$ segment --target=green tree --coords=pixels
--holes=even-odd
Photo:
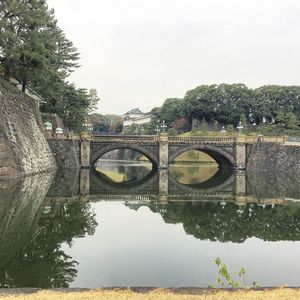
[[[216,119],[213,124],[213,130],[217,132],[219,131],[219,123]]]
[[[22,89],[24,92],[27,85],[39,85],[36,83],[48,82],[51,77],[55,74],[59,78],[63,79],[76,67],[79,54],[71,42],[66,39],[64,34],[57,26],[53,10],[49,10],[45,1],[33,0],[26,0],[18,1],[13,0],[9,1],[2,1],[0,4],[0,26],[1,30],[0,39],[0,61],[5,78],[12,76],[21,81],[22,85]]]
[[[201,121],[200,126],[199,128],[202,133],[207,133],[208,129],[208,124],[206,120],[205,119],[204,117]]]
[[[170,124],[174,122],[178,119],[184,116],[184,104],[182,99],[176,98],[172,98],[165,100],[160,110],[160,116],[161,120],[165,120],[167,124]]]
[[[264,118],[268,123],[274,122],[280,110],[285,114],[291,112],[295,114],[299,120],[300,116],[300,86],[286,86],[270,85],[268,86],[264,86],[254,90],[252,106],[252,113],[257,125],[260,124]]]
[[[300,124],[299,120],[295,114],[291,112],[290,112],[286,114],[286,128],[292,130],[299,130],[299,124]]]
[[[84,128],[84,124],[88,117],[88,112],[94,108],[95,104],[95,98],[91,97],[87,90],[81,88],[77,88],[72,84],[68,84],[63,91],[63,101],[62,111],[61,115],[63,116],[64,122],[68,127],[78,132],[82,131]]]
[[[238,125],[241,114],[245,114],[246,117],[250,119],[251,113],[252,91],[243,84],[221,84],[219,85],[203,85],[187,92],[184,98],[185,110],[190,120],[194,118],[200,120],[204,118],[209,122],[212,120],[216,120],[221,123]]]
[[[177,131],[173,128],[169,128],[167,132],[169,135],[173,136],[177,135]]]
[[[140,126],[137,124],[134,123],[125,128],[124,133],[125,134],[132,135],[136,134],[140,132]]]
[[[230,135],[234,133],[234,126],[231,124],[229,124],[226,129],[227,131]]]

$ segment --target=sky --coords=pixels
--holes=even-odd
[[[166,98],[184,98],[185,92],[202,84],[243,83],[253,88],[268,84],[299,85],[300,57],[300,0],[75,0],[48,0],[49,7],[54,8],[59,25],[81,53],[80,66],[69,78],[79,87],[96,89],[100,98],[98,112],[104,114],[124,114],[129,110],[137,107],[146,112],[157,106],[161,106]]]

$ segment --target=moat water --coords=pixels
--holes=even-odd
[[[74,170],[68,172],[48,173],[15,181],[0,181],[0,287],[90,287],[129,286],[151,286],[168,287],[193,286],[206,287],[214,283],[218,273],[214,260],[218,257],[226,264],[234,279],[239,280],[238,272],[242,266],[246,268],[245,281],[249,286],[254,280],[261,286],[300,285],[300,190],[300,179],[290,174],[277,174],[270,171],[251,173],[221,171],[213,164],[174,164],[168,171],[151,170],[151,165],[142,162],[138,163],[106,161],[99,164],[96,172]]]

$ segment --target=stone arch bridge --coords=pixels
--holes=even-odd
[[[252,152],[253,147],[248,147],[254,144],[267,143],[286,144],[286,137],[268,137],[258,136],[252,137],[240,135],[234,137],[226,136],[213,137],[209,136],[186,137],[176,136],[169,136],[166,134],[142,136],[132,135],[108,135],[98,136],[87,134],[76,135],[72,134],[55,134],[46,132],[46,136],[54,154],[59,167],[63,168],[74,167],[77,162],[77,158],[79,158],[79,165],[83,168],[93,168],[97,160],[110,151],[118,149],[130,149],[139,152],[148,158],[154,166],[160,169],[167,169],[169,164],[173,162],[177,156],[190,150],[199,150],[209,155],[219,164],[220,168],[240,170],[246,169],[247,165],[252,162],[253,158]]]
[[[248,140],[244,137],[189,137],[169,136],[166,134],[161,134],[158,136],[128,136],[124,135],[112,136],[92,136],[86,135],[81,137],[80,150],[80,162],[82,168],[88,168],[93,167],[97,160],[107,153],[113,150],[126,148],[139,152],[145,156],[151,161],[153,165],[161,169],[168,169],[168,164],[172,163],[178,155],[191,150],[199,150],[209,155],[218,163],[221,168],[230,168],[240,170],[246,168],[246,162],[247,158],[246,151],[246,147],[248,143],[253,143],[253,140]]]

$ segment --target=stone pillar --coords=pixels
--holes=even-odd
[[[238,137],[237,135],[235,146],[235,155],[236,163],[235,168],[238,170],[244,170],[246,167],[246,141],[244,136],[240,135]]]
[[[159,201],[165,203],[169,202],[168,201],[168,169],[160,169],[159,172]]]
[[[90,170],[88,169],[81,169],[80,174],[80,194],[83,195],[89,195],[90,191]]]
[[[91,135],[89,134],[83,134],[81,135],[80,146],[80,162],[81,168],[90,168],[90,153]]]
[[[245,171],[239,170],[241,171],[236,172],[235,187],[235,192],[236,202],[239,204],[246,204],[246,175]]]
[[[159,136],[159,169],[168,169],[168,163],[169,149],[168,134],[162,133]]]

